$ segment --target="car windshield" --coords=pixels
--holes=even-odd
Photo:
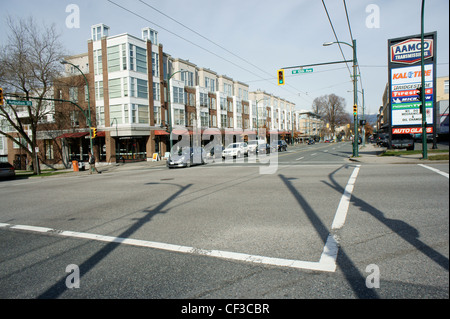
[[[231,144],[230,144],[226,147],[229,148],[238,148],[240,144],[238,143],[233,143]]]

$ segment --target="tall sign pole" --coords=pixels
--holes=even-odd
[[[425,78],[424,55],[424,10],[425,0],[422,0],[421,19],[421,90],[422,94],[420,94],[421,101],[422,119],[422,155],[423,159],[428,159],[427,150],[427,136],[426,107]]]

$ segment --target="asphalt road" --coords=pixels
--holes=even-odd
[[[60,176],[0,182],[0,298],[51,298],[202,299],[322,299],[385,298],[402,299],[415,298],[448,299],[449,283],[449,164],[365,164],[348,161],[353,149],[348,142],[294,147],[269,160],[249,158],[239,161],[213,163],[182,169],[168,169],[164,167],[143,167],[132,170],[114,170],[97,175]]]

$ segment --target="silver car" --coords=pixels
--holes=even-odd
[[[6,162],[0,162],[0,179],[14,179],[15,177],[15,171],[14,167],[10,164]]]

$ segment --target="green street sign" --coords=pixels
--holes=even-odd
[[[6,100],[6,103],[10,105],[23,106],[32,106],[32,101],[15,100]]]
[[[292,74],[307,73],[311,73],[313,72],[313,68],[309,68],[305,69],[300,69],[292,70]]]

